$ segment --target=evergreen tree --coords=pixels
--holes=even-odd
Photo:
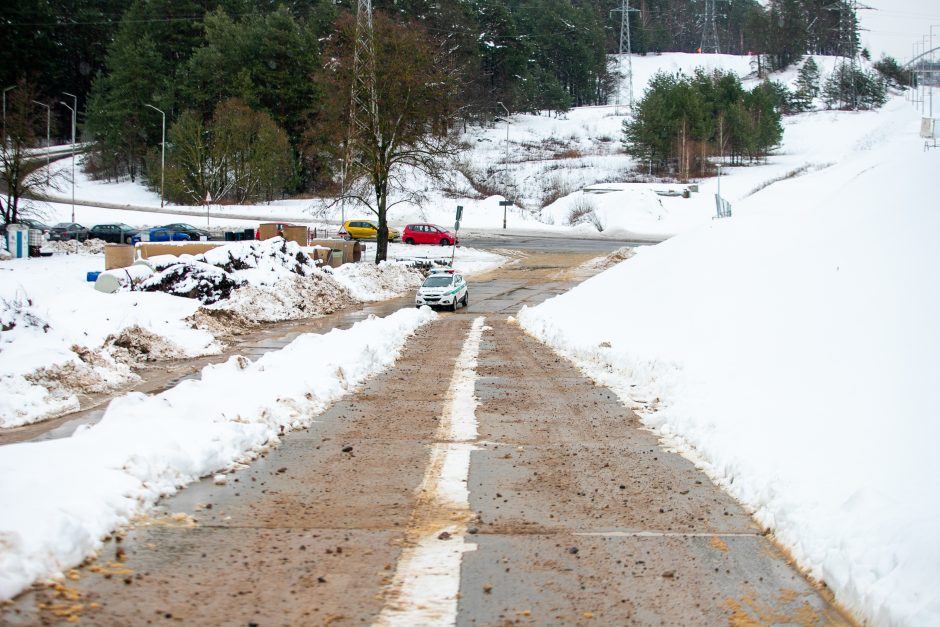
[[[883,55],[881,59],[873,65],[874,68],[885,80],[888,84],[897,88],[911,87],[911,74],[903,69],[897,61],[893,57],[889,56]]]
[[[163,64],[154,42],[147,35],[139,38],[129,29],[122,29],[109,49],[106,63],[107,73],[99,74],[93,82],[88,106],[86,128],[96,140],[98,150],[94,166],[105,176],[114,179],[127,176],[135,181],[148,145],[159,142],[161,118],[144,105],[152,104],[164,110],[167,106],[167,82],[162,72]]]
[[[796,90],[794,94],[794,109],[800,111],[805,111],[811,109],[813,100],[819,95],[820,89],[819,83],[820,79],[820,73],[819,68],[813,57],[809,56],[805,60],[798,73],[796,84]]]

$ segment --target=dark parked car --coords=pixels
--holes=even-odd
[[[140,231],[131,238],[131,243],[137,243],[142,241],[157,242],[184,241],[189,241],[192,239],[187,233],[169,228],[165,227],[155,227],[144,231]]]
[[[54,225],[50,230],[49,235],[49,239],[53,241],[61,241],[74,240],[85,241],[88,237],[88,229],[77,223],[72,223],[62,222]]]
[[[49,226],[37,220],[25,218],[18,219],[18,223],[29,226],[30,229],[40,230],[44,235],[49,234],[50,230]]]
[[[96,225],[89,230],[88,237],[91,238],[101,239],[107,242],[114,243],[131,243],[132,238],[140,232],[124,223],[112,223],[110,224],[104,224]]]
[[[190,240],[198,241],[204,238],[208,241],[211,237],[209,231],[195,227],[185,223],[173,223],[162,226],[162,228],[180,232],[188,235]]]

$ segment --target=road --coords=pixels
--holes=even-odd
[[[99,556],[72,572],[59,586],[38,586],[0,610],[4,624],[52,624],[71,620],[100,625],[173,624],[287,625],[724,624],[852,624],[829,600],[825,591],[806,580],[742,508],[685,459],[664,449],[617,397],[520,330],[510,317],[524,304],[534,304],[568,289],[591,273],[579,267],[592,253],[532,253],[473,282],[470,307],[442,315],[412,338],[395,366],[325,412],[310,428],[286,435],[279,446],[220,485],[208,478],[161,502],[153,513],[107,541]]]

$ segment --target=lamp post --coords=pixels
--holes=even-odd
[[[940,24],[933,24],[935,25],[930,25],[929,32],[931,60],[931,67],[935,68],[933,61],[934,57],[933,30],[935,28],[940,28]],[[935,72],[931,77],[930,84],[930,95],[929,102],[930,100],[929,108],[930,118],[933,119],[933,86],[937,76]]]
[[[7,92],[17,87],[17,85],[7,87],[2,90],[2,102],[3,124],[3,138],[2,136],[3,145],[6,146],[6,141],[7,137],[6,130],[6,96]]]
[[[162,117],[161,151],[161,207],[164,207],[164,184],[165,176],[164,178],[165,164],[165,134],[166,130],[165,123],[165,112],[149,104],[145,104],[144,106],[148,107],[160,113]]]
[[[509,165],[509,118],[510,114],[509,111],[501,101],[496,102],[502,107],[506,114],[506,142],[505,165],[505,170],[504,174],[505,178],[505,183],[508,191],[509,177],[508,178]],[[507,219],[507,206],[504,204],[504,211],[503,228],[506,229]]]
[[[60,104],[64,106],[70,110],[72,115],[72,142],[71,149],[72,171],[71,181],[72,183],[72,205],[71,222],[75,223],[75,144],[74,140],[75,128],[75,120],[76,110],[71,106],[64,102],[60,101]]]
[[[50,166],[50,156],[49,152],[50,148],[50,137],[51,115],[51,106],[38,101],[34,100],[32,102],[47,109],[47,140],[46,144],[47,178],[47,186],[49,185],[50,179],[50,174],[49,170]]]

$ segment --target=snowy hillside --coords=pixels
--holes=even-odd
[[[416,220],[452,225],[457,205],[464,205],[463,230],[483,231],[502,229],[503,209],[498,203],[507,195],[520,205],[508,209],[508,229],[599,237],[639,236],[660,239],[707,223],[715,212],[716,179],[697,181],[701,190],[687,198],[659,195],[655,192],[680,191],[685,185],[638,183],[618,188],[637,164],[622,151],[622,126],[629,113],[626,87],[622,85],[620,105],[578,108],[559,116],[516,114],[509,116],[507,160],[507,124],[502,120],[487,128],[469,127],[462,140],[466,147],[448,183],[446,192],[420,176],[403,173],[412,188],[423,190],[424,200],[420,205],[406,201],[390,210],[389,221],[396,227]],[[230,228],[251,228],[260,221],[283,220],[322,226],[340,221],[341,209],[327,200],[297,199],[250,206],[210,206],[208,217],[204,207],[177,208],[194,213],[186,221]],[[724,169],[721,193],[734,204],[758,187],[784,176],[793,169],[818,165],[817,144],[791,140],[788,132],[783,149],[766,165]],[[698,68],[735,72],[749,89],[755,85],[753,58],[740,56],[671,53],[632,57],[635,99],[641,98],[650,78],[658,71],[692,73]],[[79,171],[76,181],[76,197],[121,205],[159,208],[159,195],[131,182],[115,184],[92,181]],[[136,226],[164,224],[170,219],[165,214],[77,206],[76,220],[89,226],[98,222],[124,221]],[[71,220],[71,204],[50,204],[44,213],[48,222]],[[585,220],[573,225],[571,218],[584,208],[595,209],[600,221]],[[815,57],[824,78],[837,61],[830,57]],[[795,67],[771,78],[790,85],[796,79]],[[373,217],[367,209],[346,207],[346,218]],[[596,194],[582,191],[587,187],[614,189],[614,193]],[[820,142],[830,156],[844,145],[841,141],[833,146]],[[65,177],[59,196],[70,197],[71,185]],[[70,172],[69,160],[63,160],[54,167]],[[784,118],[786,123],[802,127],[803,119]],[[610,65],[616,70],[616,57]]]
[[[940,326],[938,217],[934,178],[940,170],[940,150],[924,151],[917,112],[899,96],[878,113],[812,113],[788,119],[783,150],[766,167],[748,169],[722,182],[722,191],[735,199],[736,217],[707,224],[648,249],[567,293],[519,315],[522,326],[565,353],[597,379],[612,386],[667,441],[695,461],[752,511],[812,576],[825,581],[842,604],[874,624],[923,625],[940,623],[940,594],[934,582],[940,573],[940,543],[934,530],[940,513],[940,462],[933,448],[940,437]],[[620,306],[591,308],[592,325],[583,325],[585,304],[614,299]]]

